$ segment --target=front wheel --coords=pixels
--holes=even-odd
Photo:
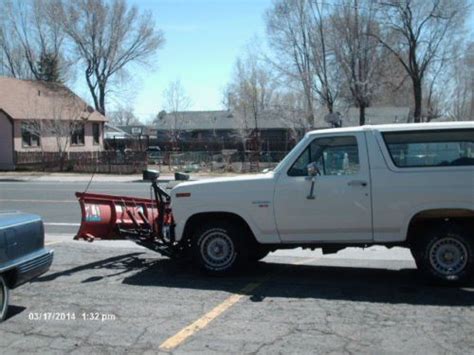
[[[473,275],[474,267],[474,258],[473,241],[467,237],[465,231],[454,226],[446,226],[448,227],[434,229],[427,233],[424,237],[414,248],[413,254],[415,258],[417,266],[422,272],[435,281],[447,284],[458,284],[466,282]]]
[[[8,308],[9,296],[9,290],[7,285],[3,277],[3,276],[0,275],[0,322],[4,320],[6,317]]]
[[[240,266],[247,260],[247,252],[245,246],[245,235],[242,230],[238,225],[230,223],[210,223],[200,228],[194,233],[193,244],[193,254],[195,262],[204,270],[213,274],[222,274],[236,270]]]

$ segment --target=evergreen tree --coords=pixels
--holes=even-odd
[[[60,73],[59,64],[58,58],[52,53],[43,53],[40,57],[38,64],[38,76],[40,80],[51,82],[60,83],[62,82]]]

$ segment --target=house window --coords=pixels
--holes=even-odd
[[[93,143],[96,144],[100,144],[100,127],[99,123],[93,123]]]
[[[22,141],[22,145],[25,147],[39,147],[40,145],[40,137],[39,135],[34,133],[35,132],[34,127],[30,124],[26,123],[22,123],[21,128]]]
[[[71,145],[84,145],[84,125],[82,124],[80,125],[78,125],[72,128],[71,139]]]

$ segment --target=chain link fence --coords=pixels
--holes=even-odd
[[[232,172],[236,173],[255,172],[268,168],[274,168],[278,163],[287,153],[286,151],[270,151],[258,153],[251,151],[244,152],[235,150],[221,150],[219,151],[201,151],[179,152],[153,152],[148,154],[148,161],[149,165],[157,165],[159,170],[163,172],[183,171],[184,172]]]

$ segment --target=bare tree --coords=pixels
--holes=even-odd
[[[442,116],[445,110],[443,108],[444,86],[449,79],[446,74],[452,70],[447,70],[448,64],[452,64],[448,54],[442,54],[438,60],[434,60],[431,65],[425,76],[425,79],[423,85],[423,91],[427,93],[423,96],[422,107],[422,116],[421,121],[429,122]],[[445,83],[440,85],[440,81]]]
[[[4,21],[0,18],[0,71],[1,75],[17,78],[28,79],[33,77],[24,58],[21,47],[12,39],[12,35]],[[0,13],[0,17],[3,17],[6,13]]]
[[[264,112],[270,108],[275,88],[275,82],[272,74],[265,65],[258,57],[256,53],[249,52],[242,58],[238,58],[235,64],[233,76],[225,91],[225,99],[228,103],[230,109],[236,113],[236,116],[241,118],[240,127],[239,132],[245,136],[241,137],[246,140],[249,133],[252,138],[255,150],[259,152],[261,147],[260,136],[260,121]]]
[[[266,14],[267,30],[271,47],[276,51],[277,60],[273,62],[278,69],[290,77],[298,79],[303,89],[306,104],[307,118],[310,125],[314,127],[315,100],[319,101],[331,114],[339,92],[339,73],[334,63],[335,58],[328,41],[329,9],[325,3],[321,3],[315,0],[277,0]]]
[[[273,118],[280,122],[282,126],[287,128],[287,131],[285,139],[285,150],[287,151],[295,144],[303,138],[304,134],[315,126],[310,126],[305,115],[305,109],[304,94],[300,91],[292,89],[285,89],[280,88],[277,92],[274,93],[271,108]]]
[[[176,149],[178,145],[179,139],[179,133],[184,125],[183,118],[184,120],[183,111],[188,109],[191,105],[191,99],[187,94],[179,79],[169,82],[168,87],[164,90],[163,94],[164,106],[165,110],[172,116],[172,128],[170,131],[171,139],[174,149]]]
[[[26,76],[29,71],[23,58],[21,49],[15,39],[10,28],[10,19],[8,15],[8,9],[11,4],[9,0],[0,0],[0,8],[4,11],[0,11],[0,73],[4,76],[9,76],[17,78]]]
[[[150,13],[140,14],[136,6],[128,7],[125,0],[76,0],[74,1],[61,1],[61,10],[62,28],[72,42],[77,56],[84,65],[85,78],[95,106],[96,110],[105,115],[106,110],[106,97],[110,86],[112,86],[114,77],[132,63],[142,63],[156,52],[159,47],[165,42],[162,32],[155,29],[155,24]]]
[[[59,8],[56,0],[27,0],[19,2],[8,0],[3,0],[2,20],[0,18],[0,45],[2,53],[4,68],[8,75],[18,78],[42,80],[59,82],[67,77],[70,63],[65,59],[64,48],[65,37],[60,26],[58,14]]]
[[[425,77],[431,65],[440,53],[443,46],[448,44],[456,33],[462,27],[468,7],[466,1],[462,0],[455,1],[441,0],[388,0],[380,3],[381,25],[388,30],[382,35],[375,32],[369,34],[375,38],[396,57],[406,71],[412,81],[414,102],[414,119],[416,123],[422,121],[423,84]]]
[[[470,42],[466,47],[462,54],[456,59],[454,64],[450,73],[451,82],[444,87],[444,92],[449,99],[447,103],[448,108],[448,117],[454,120],[474,120],[474,42]]]
[[[136,117],[133,111],[133,108],[129,106],[126,107],[119,105],[116,110],[109,112],[107,116],[110,120],[110,124],[117,126],[122,126],[135,125],[140,124],[140,120]]]
[[[339,9],[331,15],[333,34],[332,43],[337,60],[337,64],[341,67],[345,79],[344,82],[347,87],[348,101],[354,104],[359,108],[359,125],[365,125],[365,109],[370,106],[379,86],[381,82],[381,65],[385,57],[382,47],[374,37],[366,35],[369,33],[378,33],[378,24],[375,19],[376,13],[376,8],[373,1],[363,0],[344,0]]]

